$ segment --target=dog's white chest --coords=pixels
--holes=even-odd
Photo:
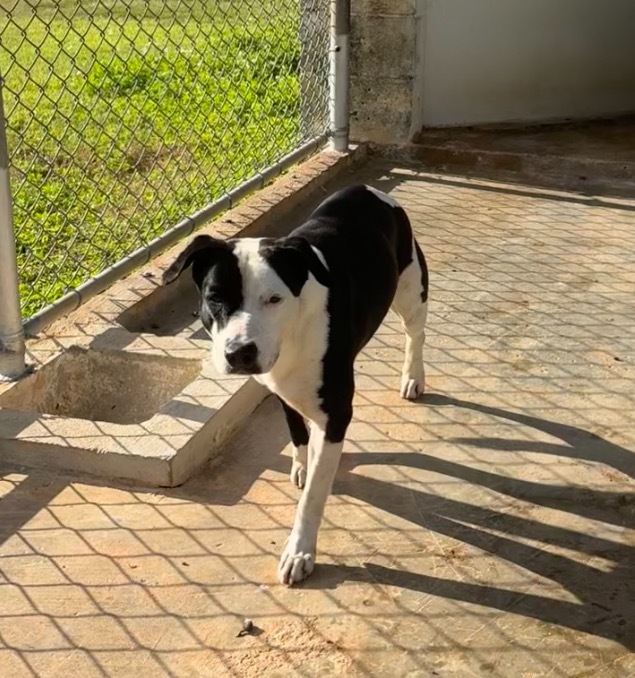
[[[278,396],[305,418],[319,424],[325,420],[325,414],[321,407],[321,400],[318,393],[322,383],[322,376],[321,361],[316,361],[311,364],[305,364],[303,368],[280,377],[274,372],[256,376],[257,380]]]

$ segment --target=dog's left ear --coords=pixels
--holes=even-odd
[[[201,257],[208,257],[227,245],[222,241],[207,235],[198,235],[191,241],[167,270],[163,272],[162,281],[162,285],[167,285],[175,281],[182,273],[185,270],[193,264],[195,260]]]
[[[327,287],[329,286],[330,278],[329,273],[306,239],[299,237],[287,237],[273,242],[262,249],[260,253],[295,296],[299,296],[308,278],[311,273],[319,283]]]

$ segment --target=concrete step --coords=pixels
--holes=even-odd
[[[380,154],[408,161],[424,171],[452,174],[499,181],[509,181],[531,185],[590,194],[630,198],[635,197],[635,117],[611,120],[532,127],[461,128],[453,129],[425,130],[420,133],[413,144],[399,148],[378,148]]]

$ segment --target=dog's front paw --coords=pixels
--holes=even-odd
[[[404,377],[402,381],[401,389],[400,393],[402,398],[410,400],[415,400],[424,393],[425,387],[425,383],[423,378],[419,379],[408,377]]]
[[[292,468],[290,474],[290,479],[293,485],[302,490],[306,484],[307,472],[306,466],[302,463],[296,460],[294,460],[292,464]]]
[[[309,577],[313,571],[315,563],[315,547],[311,547],[303,544],[301,539],[295,539],[292,535],[287,544],[279,561],[278,576],[280,582],[289,586],[302,581]]]

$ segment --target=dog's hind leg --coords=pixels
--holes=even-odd
[[[405,356],[402,374],[401,387],[401,397],[413,400],[425,391],[425,373],[422,354],[425,341],[425,330],[427,318],[428,283],[428,271],[424,255],[413,238],[413,255],[411,263],[401,273],[395,297],[391,309],[400,317],[405,333]]]
[[[288,405],[279,397],[285,414],[293,446],[293,457],[292,468],[290,474],[290,480],[295,486],[301,489],[305,486],[307,477],[309,432],[306,424],[302,415]]]

